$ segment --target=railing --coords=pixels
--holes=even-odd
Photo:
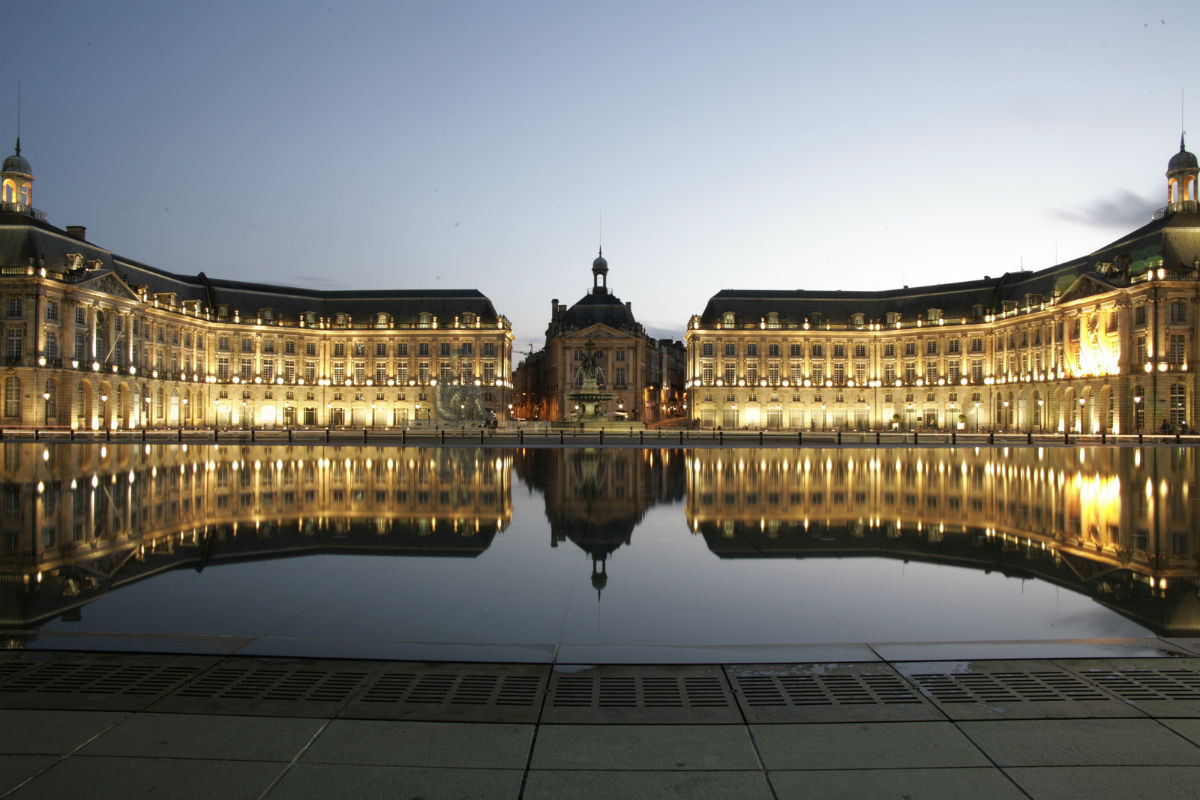
[[[1195,213],[1200,212],[1200,201],[1191,200],[1187,201],[1179,201],[1160,208],[1154,211],[1152,215],[1152,220],[1159,220],[1170,214],[1179,213]]]
[[[9,202],[0,202],[0,212],[25,214],[31,216],[40,221],[47,222],[47,217],[46,213],[31,206],[31,205],[24,203],[7,201]]]

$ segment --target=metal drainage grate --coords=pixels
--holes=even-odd
[[[184,659],[174,663],[158,660],[124,656],[116,659],[105,656],[67,656],[39,662],[6,662],[0,670],[0,705],[21,707],[60,704],[129,709],[141,708],[149,701],[164,694],[192,677],[208,662],[188,663]]]
[[[801,706],[881,705],[923,702],[898,676],[890,674],[869,674],[795,675],[734,674],[733,679],[745,703],[751,707]]]
[[[363,703],[408,703],[430,705],[446,704],[480,706],[492,705],[505,706],[533,706],[538,697],[541,680],[539,675],[504,675],[480,673],[457,674],[447,673],[422,675],[415,673],[388,673],[380,676],[359,700]]]
[[[908,676],[921,690],[940,703],[948,704],[971,703],[994,704],[1030,702],[1106,701],[1111,699],[1095,687],[1068,673],[1056,671],[1013,671],[1009,672],[978,672],[957,674],[943,673],[919,673]]]
[[[1083,670],[1082,675],[1123,700],[1132,701],[1177,701],[1200,700],[1200,672],[1180,669],[1131,669],[1097,670]]]
[[[729,699],[718,676],[712,675],[682,677],[630,676],[597,676],[563,675],[558,677],[552,692],[550,705],[557,708],[578,708],[585,707],[608,708],[723,708],[729,706]]]
[[[347,701],[366,679],[368,673],[364,670],[325,670],[309,668],[291,668],[284,666],[221,665],[192,681],[173,695],[178,698],[214,700],[331,703],[341,704]]]
[[[540,665],[414,665],[393,670],[389,668],[373,677],[370,683],[341,713],[345,717],[372,719],[388,719],[535,722],[540,712],[548,668]]]
[[[581,723],[632,722],[659,723],[685,722],[700,723],[742,721],[739,709],[719,668],[705,667],[589,667],[581,672],[556,671],[552,674],[542,722]]]

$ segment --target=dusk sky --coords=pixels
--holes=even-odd
[[[1042,268],[1091,251],[1145,222],[1166,200],[1165,168],[1187,120],[1196,131],[1189,149],[1200,147],[1199,2],[828,3],[604,2],[74,2],[4,3],[7,84],[0,93],[0,141],[8,155],[17,131],[17,81],[21,81],[21,142],[34,170],[34,202],[55,225],[86,224],[90,242],[171,272],[318,288],[479,288],[512,320],[519,352],[542,344],[552,297],[573,304],[591,287],[590,266],[602,237],[611,287],[653,335],[681,338],[686,321],[720,289],[886,289]]]

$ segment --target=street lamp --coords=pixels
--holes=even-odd
[[[1039,432],[1044,432],[1044,400],[1040,398],[1037,401],[1038,410]]]
[[[1077,426],[1077,432],[1082,433],[1084,432],[1084,410],[1086,399],[1082,397],[1078,399],[1079,407],[1079,418]]]
[[[1135,406],[1135,421],[1136,429],[1140,432],[1142,427],[1143,417],[1141,406],[1143,401],[1143,397],[1139,395],[1135,395],[1133,399]]]

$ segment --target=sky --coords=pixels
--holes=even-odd
[[[22,153],[34,166],[34,203],[56,226],[85,225],[92,243],[167,271],[319,289],[479,289],[512,321],[518,354],[542,346],[553,299],[573,304],[591,289],[591,262],[601,244],[610,267],[608,285],[653,336],[681,338],[688,319],[721,289],[891,289],[1039,269],[1092,251],[1144,223],[1166,200],[1165,167],[1190,119],[1200,148],[1200,80],[1196,52],[1200,2],[823,3],[775,2],[474,1],[386,2],[3,2],[6,82],[0,83],[0,141],[7,155],[17,134],[18,81]]]

